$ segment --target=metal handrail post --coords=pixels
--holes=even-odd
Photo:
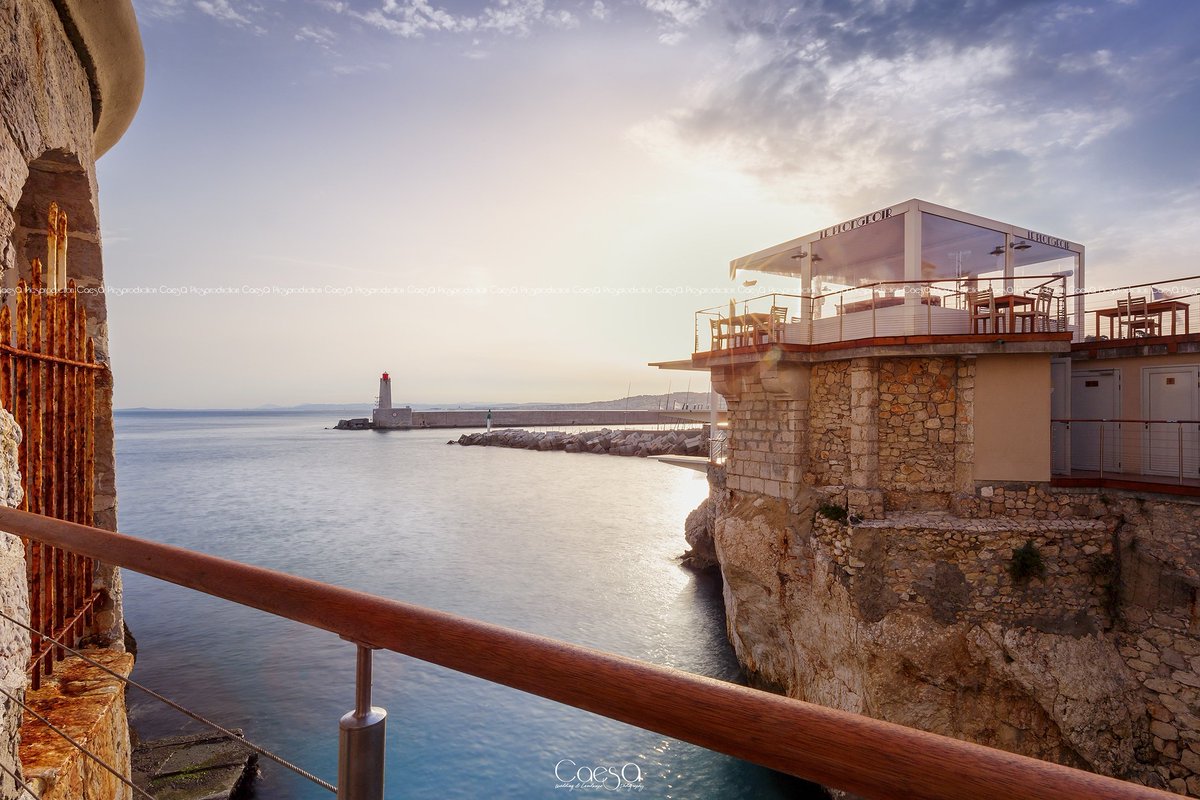
[[[387,711],[371,705],[371,689],[372,647],[357,643],[356,686],[355,709],[342,717],[339,723],[338,800],[384,800],[385,731]]]
[[[1177,423],[1178,445],[1178,481],[1181,486],[1184,482],[1184,454],[1183,431],[1183,423]]]

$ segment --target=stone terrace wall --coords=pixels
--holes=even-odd
[[[781,498],[793,496],[802,471],[800,461],[805,423],[809,406],[807,396],[795,398],[767,391],[762,382],[755,380],[746,380],[743,392],[727,398],[730,436],[725,467],[727,484],[731,488]]]
[[[809,468],[804,480],[811,485],[845,485],[849,479],[850,461],[849,447],[850,395],[849,361],[836,361],[813,365],[810,385],[809,448]]]
[[[917,358],[880,360],[878,377],[879,391],[878,427],[881,488],[904,493],[913,491],[947,493],[954,491],[955,472],[958,358]],[[889,507],[901,506],[903,498],[888,502]]]
[[[1069,519],[1038,521],[999,518],[972,520],[943,515],[915,514],[890,516],[884,520],[868,520],[850,527],[819,516],[813,532],[851,584],[869,622],[896,608],[927,613],[936,621],[947,625],[961,621],[1030,627],[1046,633],[1083,635],[1106,627],[1105,584],[1112,552],[1111,520]],[[1016,581],[1009,570],[1014,550],[1032,541],[1043,559],[1044,574]]]
[[[959,516],[1007,524],[1017,521],[1057,526],[1064,519],[1092,519],[1114,533],[1117,551],[1099,541],[1080,547],[1079,541],[1040,537],[1036,540],[1051,566],[1051,559],[1074,558],[1093,572],[1092,602],[1101,602],[1118,650],[1140,692],[1150,723],[1150,752],[1144,754],[1166,786],[1178,793],[1200,796],[1200,502],[1188,498],[1142,497],[1134,494],[1094,489],[1057,489],[1040,485],[982,485],[969,497],[955,499],[954,510]]]

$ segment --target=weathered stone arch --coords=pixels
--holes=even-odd
[[[102,285],[103,275],[98,217],[90,174],[77,156],[64,150],[54,149],[44,153],[28,165],[28,175],[13,214],[14,227],[11,239],[12,261],[5,263],[4,287],[11,290],[19,278],[29,279],[31,259],[40,258],[45,262],[47,217],[50,204],[55,202],[68,216],[68,278],[75,280],[79,286],[95,289]],[[99,292],[89,292],[84,298],[91,323],[91,331],[99,346],[106,337],[100,335],[107,314],[103,297]]]

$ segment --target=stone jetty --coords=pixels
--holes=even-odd
[[[508,429],[462,435],[456,442],[461,445],[493,446],[545,451],[554,450],[640,457],[673,455],[708,456],[708,437],[706,429],[695,429],[664,431],[634,430],[614,430],[603,429],[574,433],[558,431],[529,431],[521,429]]]

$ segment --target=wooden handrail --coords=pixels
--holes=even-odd
[[[404,654],[869,798],[926,798],[930,800],[1005,800],[1057,798],[1061,800],[1166,800],[1176,795],[1090,773],[563,642],[267,569],[12,509],[0,508],[0,529],[337,634],[352,641]]]

